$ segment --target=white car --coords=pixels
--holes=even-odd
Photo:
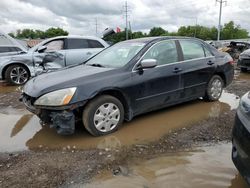
[[[31,77],[35,76],[40,73],[45,69],[47,70],[51,70],[57,69],[75,64],[79,64],[85,61],[92,56],[101,51],[110,45],[102,39],[97,37],[89,36],[59,36],[42,41],[42,42],[26,51],[22,49],[22,52],[17,55],[6,56],[0,57],[0,79],[5,80],[10,83],[16,85],[20,85],[26,83],[29,79]],[[45,61],[46,58],[46,63],[44,63]]]

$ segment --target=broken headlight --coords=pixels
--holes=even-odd
[[[76,90],[76,87],[71,88],[63,89],[51,92],[44,95],[37,99],[34,104],[36,105],[43,106],[58,106],[67,105],[71,100]]]

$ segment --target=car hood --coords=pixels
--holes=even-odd
[[[95,76],[96,74],[100,74],[114,69],[112,68],[106,68],[96,67],[85,65],[79,65],[73,67],[62,69],[56,71],[43,74],[40,75],[32,79],[26,83],[23,89],[23,92],[28,95],[36,98],[44,94],[60,89],[72,87],[76,87],[85,82],[89,82],[91,79],[87,77]]]

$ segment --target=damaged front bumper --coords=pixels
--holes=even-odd
[[[22,96],[20,99],[25,105],[27,110],[35,114],[39,117],[42,122],[42,124],[49,124],[50,128],[54,128],[56,129],[58,134],[63,135],[69,135],[74,133],[75,129],[76,116],[76,112],[78,109],[86,104],[86,101],[81,102],[74,104],[63,106],[54,107],[42,106],[34,106],[35,99],[25,94],[22,94]]]

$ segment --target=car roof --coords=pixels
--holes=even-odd
[[[199,39],[190,37],[174,36],[160,36],[158,37],[149,37],[134,39],[129,40],[125,41],[122,42],[126,42],[128,43],[132,42],[145,43],[149,43],[151,42],[164,40],[179,39],[190,39],[201,40]]]
[[[89,36],[75,35],[70,35],[66,36],[59,36],[51,38],[48,39],[60,39],[71,38],[86,39],[101,40],[101,38],[93,36]]]

